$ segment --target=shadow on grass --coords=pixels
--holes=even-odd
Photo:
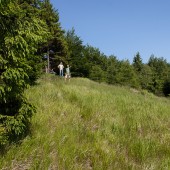
[[[31,138],[32,134],[31,126],[29,126],[29,127],[25,132],[24,134],[16,136],[17,135],[12,135],[8,136],[8,140],[2,144],[0,142],[0,157],[5,156],[8,151],[13,147],[11,146],[19,147],[22,143],[25,138],[29,136],[30,136]]]

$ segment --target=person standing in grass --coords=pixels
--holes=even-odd
[[[62,76],[63,76],[63,71],[64,67],[61,61],[59,65],[58,64],[59,71],[59,75]]]
[[[71,75],[70,71],[70,67],[71,66],[67,65],[65,76],[65,81],[68,79],[70,82]]]

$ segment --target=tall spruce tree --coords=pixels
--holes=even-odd
[[[133,66],[135,70],[136,70],[139,74],[142,69],[143,65],[141,57],[139,52],[136,52],[138,53],[134,56],[133,61]]]
[[[31,103],[30,105],[24,96],[24,90],[29,86],[30,82],[30,73],[34,73],[34,68],[32,64],[35,60],[34,55],[36,52],[39,43],[43,42],[47,39],[48,33],[47,28],[45,24],[38,16],[38,12],[33,5],[28,4],[25,0],[24,2],[17,0],[2,0],[0,3],[0,30],[1,28],[0,37],[0,101],[0,145],[6,144],[9,139],[15,139],[19,137],[24,135],[28,129],[30,121],[31,116],[35,110]]]

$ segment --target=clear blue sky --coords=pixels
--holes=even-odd
[[[88,44],[100,49],[100,51],[108,56],[113,54],[120,60],[127,59],[132,63],[133,58],[137,52],[139,52],[144,63],[148,62],[149,57],[153,54],[157,57],[164,57],[170,64],[170,0],[50,0],[53,6],[59,13],[60,21],[62,28],[66,30],[71,30],[74,26],[76,35],[80,37],[84,45]]]

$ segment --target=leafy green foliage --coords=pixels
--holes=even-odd
[[[61,27],[60,23],[59,22],[59,15],[57,10],[55,10],[49,0],[44,0],[39,3],[40,9],[41,7],[40,17],[46,24],[48,28],[49,34],[50,32],[50,36],[47,41],[47,42],[40,46],[39,47],[39,53],[48,53],[48,54],[50,58],[50,68],[54,70],[54,71],[58,71],[58,65],[61,61],[64,63],[68,64],[67,59],[68,58],[67,55],[68,51],[67,42],[64,35],[65,32],[64,31]]]
[[[99,49],[89,45],[88,44],[85,48],[84,53],[85,59],[86,57],[86,62],[88,62],[88,71],[90,75],[91,71],[91,70],[93,66],[101,67],[100,68],[103,73],[102,74],[104,77],[104,72],[106,72],[107,68],[107,60],[106,56],[102,53],[101,53]],[[105,77],[101,78],[104,79],[105,79]]]
[[[71,66],[72,76],[82,76],[86,75],[87,77],[86,68],[87,70],[87,62],[83,54],[84,47],[82,43],[83,43],[81,39],[75,33],[75,31],[72,27],[72,30],[68,31],[67,32],[65,36],[68,46],[68,56],[66,61],[65,62],[65,63],[70,65]],[[85,65],[86,67],[84,67]]]
[[[135,70],[136,70],[139,74],[142,69],[143,64],[142,61],[141,57],[139,51],[133,59],[133,65]]]
[[[116,84],[116,75],[118,71],[118,61],[115,56],[111,55],[107,60],[108,60],[107,63],[107,67],[108,65],[107,70],[107,83],[112,84]]]
[[[11,139],[15,139],[19,137],[24,135],[28,128],[31,116],[35,110],[33,106],[27,102],[23,94],[24,90],[29,87],[29,84],[33,83],[38,76],[39,72],[36,65],[40,60],[40,56],[35,56],[36,51],[39,44],[44,42],[48,36],[48,31],[46,26],[44,22],[38,18],[38,9],[31,5],[25,2],[17,1],[6,1],[6,3],[0,5],[0,18],[1,20],[0,25],[1,29],[0,36],[1,37],[0,44],[0,111],[1,135],[4,137],[1,137],[0,144],[4,144],[7,140]]]
[[[101,68],[100,66],[96,65],[95,66],[91,66],[93,67],[91,68],[89,78],[95,81],[100,82],[105,82],[106,80],[105,76],[106,77],[105,73]]]
[[[140,81],[140,85],[142,89],[146,89],[150,91],[151,91],[153,85],[152,78],[153,73],[150,67],[146,64],[144,64],[139,74],[138,75]]]
[[[115,56],[110,56],[109,60],[108,58],[108,63],[107,78],[107,82],[110,84],[116,84],[128,86],[132,87],[136,87],[137,88],[139,86],[137,74],[136,73],[132,66],[129,62],[128,60],[122,61],[118,61]]]
[[[152,90],[150,90],[156,94],[161,95],[162,95],[163,91],[164,82],[166,81],[168,77],[170,72],[169,71],[168,63],[167,63],[165,59],[161,58],[158,58],[153,55],[152,55],[149,60],[148,64],[150,67],[153,73],[152,78],[152,84],[153,82]]]

